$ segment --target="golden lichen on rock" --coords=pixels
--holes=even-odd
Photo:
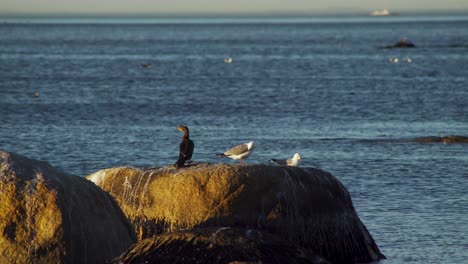
[[[17,261],[25,263],[34,261],[54,263],[61,259],[64,249],[63,241],[62,218],[57,202],[56,192],[50,191],[42,180],[36,179],[29,181],[24,181],[20,177],[16,177],[11,170],[5,171],[9,167],[2,164],[0,172],[0,213],[1,217],[0,224],[0,259],[8,260],[7,256],[11,257]]]
[[[189,170],[176,170],[169,167],[150,170],[145,170],[125,167],[108,169],[100,171],[87,177],[95,182],[102,188],[110,193],[118,202],[123,210],[130,219],[138,218],[158,220],[166,226],[165,230],[173,230],[181,228],[191,228],[214,217],[230,216],[224,220],[233,222],[236,218],[245,219],[242,210],[233,213],[233,200],[247,187],[237,175],[244,175],[238,173],[235,167],[227,165],[220,165],[214,166],[206,164],[200,164]]]
[[[111,197],[85,179],[60,172],[46,163],[33,160],[14,154],[0,151],[0,263],[11,263],[12,259],[16,263],[103,263],[110,260],[124,251],[135,241],[134,233],[120,210]]]

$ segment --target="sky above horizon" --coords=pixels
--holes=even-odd
[[[369,12],[373,10],[386,8],[392,11],[404,12],[425,11],[468,10],[468,0],[447,0],[443,1],[427,0],[319,0],[307,0],[225,0],[106,0],[0,0],[0,13],[95,13],[106,13],[110,14],[121,13],[160,13],[164,14],[179,13],[257,13],[312,13],[355,12]]]

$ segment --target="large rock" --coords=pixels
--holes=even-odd
[[[412,140],[413,142],[424,143],[443,143],[447,144],[456,143],[468,143],[468,137],[459,135],[451,135],[447,136],[441,137],[436,136],[426,137],[417,138]]]
[[[120,209],[111,197],[93,184],[83,178],[66,174],[51,167],[48,163],[32,160],[22,156],[6,152],[0,152],[0,263],[104,263],[116,257],[129,248],[136,240],[133,230]]]
[[[121,263],[129,264],[144,263],[218,263],[222,264],[229,263],[284,263],[293,264],[297,263],[324,264],[329,264],[329,262],[307,250],[290,244],[273,235],[255,230],[238,228],[222,227],[218,228],[204,228],[198,229],[177,231],[154,236],[140,241],[119,257],[112,262],[116,264]]]
[[[328,173],[320,170],[309,168],[283,167],[266,165],[243,165],[209,164],[203,163],[177,170],[169,167],[150,169],[142,169],[127,167],[113,168],[99,171],[86,177],[110,193],[114,197],[134,226],[140,239],[170,231],[203,227],[235,227],[252,228],[267,231],[290,243],[312,250],[332,262],[337,263],[367,262],[384,258],[371,236],[356,214],[349,193],[337,179]]]

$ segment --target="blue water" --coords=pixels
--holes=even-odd
[[[468,17],[409,18],[388,18],[269,20],[241,20],[229,21],[207,20],[148,23],[113,21],[102,23],[68,23],[53,21],[42,23],[0,23],[0,148],[36,159],[46,160],[63,171],[82,176],[113,165],[160,166],[175,163],[181,134],[175,129],[178,124],[188,125],[196,145],[194,159],[200,161],[232,163],[234,161],[217,159],[214,154],[249,140],[256,141],[256,150],[245,162],[262,164],[272,158],[286,158],[299,151],[303,159],[303,166],[313,166],[329,171],[342,181],[351,193],[359,215],[388,259],[381,263],[466,263],[468,256],[468,144],[423,144],[406,142],[415,137],[457,134],[468,135]],[[404,35],[418,46],[414,49],[381,49],[386,45],[393,44]],[[223,62],[228,56],[234,60],[230,65]],[[401,60],[397,63],[388,62],[393,56]],[[152,63],[152,68],[140,67],[144,63]],[[413,63],[403,62],[410,57]]]

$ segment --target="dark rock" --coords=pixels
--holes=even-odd
[[[145,263],[244,263],[283,263],[294,264],[298,263],[323,264],[328,264],[329,262],[307,250],[290,244],[271,234],[257,230],[225,227],[218,228],[202,228],[189,230],[177,231],[159,235],[139,241],[126,252],[111,263],[124,263],[128,264]]]
[[[251,228],[267,232],[277,236],[293,245],[311,250],[333,263],[345,263],[368,262],[384,258],[371,236],[355,212],[350,195],[343,185],[332,175],[323,171],[311,168],[286,167],[266,165],[243,165],[209,164],[204,163],[177,170],[170,167],[155,169],[141,169],[126,167],[108,169],[99,171],[87,177],[113,196],[133,224],[140,239],[163,233],[184,229],[207,227],[228,227]]]
[[[425,143],[447,143],[445,144],[452,143],[468,143],[468,137],[464,136],[456,135],[448,135],[450,136],[438,137],[434,136],[430,137],[424,137],[418,138],[411,140],[412,142]]]
[[[393,45],[383,47],[387,49],[394,48],[414,48],[416,47],[415,44],[407,40],[407,38],[402,38],[402,39]]]

